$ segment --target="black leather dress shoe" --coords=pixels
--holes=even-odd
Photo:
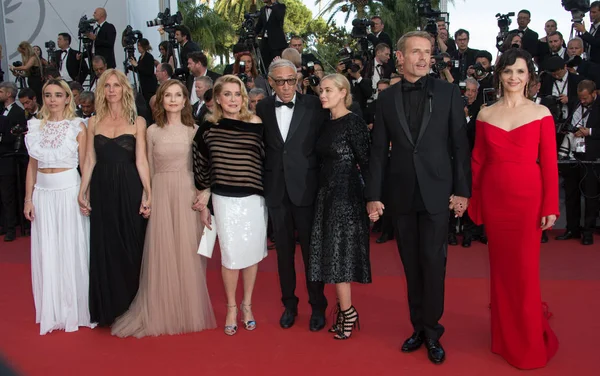
[[[594,242],[592,234],[584,234],[581,242],[583,246],[584,245],[593,245]]]
[[[483,244],[487,244],[486,245],[488,244],[488,240],[486,235],[482,235],[479,237],[479,241]]]
[[[5,236],[4,237],[4,241],[7,242],[11,242],[15,240],[16,238],[16,232],[13,230],[8,230]]]
[[[567,240],[575,238],[577,238],[577,239],[581,237],[580,233],[575,232],[567,230],[563,234],[556,237],[555,239],[558,240]]]
[[[280,326],[285,329],[289,328],[293,326],[295,322],[295,318],[297,315],[297,311],[296,311],[286,308],[283,313],[280,320]]]
[[[429,359],[432,363],[436,364],[440,364],[444,362],[445,358],[445,352],[439,341],[435,340],[428,339],[424,342],[427,349]]]
[[[326,323],[325,315],[322,313],[313,312],[310,319],[309,326],[310,331],[316,332],[321,330],[325,327]]]
[[[456,234],[452,233],[450,234],[448,234],[448,244],[454,246],[458,244],[456,236]]]
[[[393,239],[394,239],[394,236],[387,233],[383,233],[377,240],[376,238],[376,243],[381,244]]]
[[[548,237],[546,231],[542,231],[541,242],[542,243],[547,243],[548,241]]]
[[[473,240],[469,237],[467,237],[465,236],[462,241],[462,247],[468,248],[471,247],[472,241]]]
[[[422,345],[424,341],[424,336],[422,332],[414,332],[411,337],[404,341],[403,346],[402,344],[401,351],[404,352],[412,352],[420,348]]]

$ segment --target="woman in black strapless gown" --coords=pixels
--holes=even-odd
[[[145,121],[140,117],[136,117],[133,108],[123,111],[122,107],[134,106],[134,102],[126,99],[133,97],[132,89],[121,72],[109,70],[102,75],[98,87],[104,89],[96,101],[105,107],[91,118],[88,125],[89,146],[84,168],[79,201],[84,214],[90,214],[90,292],[89,296],[91,320],[101,326],[110,326],[116,318],[126,312],[137,293],[138,289],[146,226],[146,218],[149,214],[149,173],[145,147]],[[113,84],[118,82],[122,88],[116,89]],[[89,204],[86,198],[89,186]],[[129,114],[128,119],[123,118],[125,113]]]

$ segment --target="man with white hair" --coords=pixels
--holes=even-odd
[[[268,80],[276,94],[259,102],[256,107],[256,114],[262,119],[264,126],[264,141],[266,154],[264,165],[264,195],[272,221],[278,260],[278,270],[283,304],[285,308],[280,320],[280,325],[283,329],[293,327],[298,311],[298,299],[295,294],[296,280],[295,264],[296,232],[298,232],[305,270],[308,270],[310,239],[314,213],[314,207],[318,186],[318,160],[315,147],[319,131],[328,117],[317,96],[299,94],[296,90],[298,79],[295,64],[285,59],[278,59],[269,66]],[[325,325],[325,310],[327,305],[323,282],[310,282],[307,277],[306,281],[312,312],[309,327],[311,331],[320,331]]]

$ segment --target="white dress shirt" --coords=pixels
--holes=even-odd
[[[197,95],[196,93],[195,86],[195,82],[197,78],[196,76],[194,79],[193,87],[192,85],[190,96],[190,103],[192,106],[197,102],[200,100]],[[203,75],[197,77],[199,77],[206,76],[207,74],[208,69],[206,69]]]
[[[287,106],[275,107],[275,112],[278,125],[282,138],[285,142],[288,134],[293,114],[295,108],[288,108]],[[295,94],[291,101],[295,105],[296,96]],[[277,102],[278,101],[283,102],[277,95],[275,98]]]
[[[67,69],[67,63],[68,55],[70,50],[69,46],[67,49],[62,52],[61,53],[59,67],[60,65],[60,72],[59,70],[60,75],[64,80],[69,81],[74,81],[75,79],[70,76]]]
[[[5,107],[4,111],[2,115],[4,116],[8,116],[8,114],[12,108],[12,106],[17,102],[14,102],[12,103],[6,107]]]
[[[552,90],[552,95],[558,97],[562,95],[568,96],[568,80],[569,72],[567,71],[561,80],[555,80]],[[565,103],[561,107],[563,118],[565,120],[568,116],[568,107]]]

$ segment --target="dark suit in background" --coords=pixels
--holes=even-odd
[[[271,6],[266,6],[261,8],[259,17],[255,29],[256,34],[263,37],[260,42],[260,49],[265,67],[268,69],[269,65],[276,56],[280,56],[282,51],[289,46],[283,29],[284,20],[286,12],[286,4],[276,3]],[[267,19],[267,10],[270,10],[270,14]]]
[[[449,199],[452,194],[470,198],[471,177],[470,156],[463,99],[457,86],[426,76],[417,81],[416,87],[405,80],[379,94],[372,139],[371,156],[366,187],[366,201],[382,201],[384,180],[396,190],[389,198],[386,208],[393,215],[398,247],[406,275],[411,322],[416,333],[422,333],[426,338],[437,341],[445,330],[439,323],[444,308],[444,285],[447,250],[448,216]],[[393,146],[388,160],[390,141]]]
[[[154,58],[152,54],[147,52],[139,59],[137,67],[133,67],[133,71],[138,73],[139,80],[140,86],[140,90],[145,99],[149,108],[149,102],[152,96],[156,93],[158,85],[157,79],[154,73]]]
[[[587,31],[580,36],[585,43],[584,47],[584,51],[589,52],[588,59],[589,60],[595,63],[600,64],[600,30],[597,30],[594,35]]]
[[[192,89],[193,90],[195,90],[195,78],[193,75],[189,75],[186,80],[186,86],[191,96]],[[213,86],[216,81],[221,75],[215,72],[208,70],[206,72],[206,76],[210,77],[213,82]],[[198,99],[202,101],[202,97]]]
[[[528,28],[524,31],[520,30],[513,30],[513,32],[517,32],[522,34],[522,48],[530,53],[533,57],[537,57],[539,54],[539,37],[538,33]]]
[[[596,227],[596,220],[600,206],[600,183],[598,179],[600,175],[600,167],[596,164],[586,164],[587,171],[584,182],[585,207],[583,232],[588,238],[592,238],[594,232]],[[584,156],[587,161],[596,161],[600,160],[600,98],[597,97],[595,101],[591,104],[591,108],[587,122],[586,127],[591,129],[591,136],[585,137],[585,144],[586,148]]]
[[[115,46],[115,42],[117,34],[114,25],[107,22],[103,22],[105,23],[97,30],[96,34],[96,38],[94,42],[95,54],[104,57],[107,63],[107,69],[116,68],[116,60],[114,50]]]
[[[69,48],[67,57],[63,61],[62,58],[63,56],[62,51],[56,51],[56,60],[58,63],[57,69],[61,70],[61,64],[66,63],[66,68],[69,75],[73,79],[81,84],[84,83],[89,73],[89,68],[85,60],[85,56],[82,55],[78,61],[77,56],[80,52],[80,51]],[[65,77],[62,77],[68,81],[69,79]]]
[[[200,46],[193,41],[189,40],[182,46],[180,46],[180,52],[179,57],[181,64],[181,66],[178,71],[189,75],[189,71],[187,67],[188,61],[188,54],[197,51],[201,51]]]
[[[310,241],[314,212],[314,202],[317,196],[319,164],[315,148],[320,129],[327,118],[327,112],[322,109],[319,99],[315,96],[296,94],[292,118],[286,140],[282,138],[276,117],[275,96],[265,98],[257,104],[256,113],[262,120],[264,125],[264,138],[266,154],[264,169],[264,194],[273,226],[277,253],[279,277],[283,303],[285,307],[293,312],[297,312],[298,299],[295,294],[296,282],[295,262],[294,260],[296,241],[294,230],[298,233],[306,273],[308,266]],[[324,315],[327,304],[323,291],[324,287],[323,282],[311,282],[307,280],[308,298],[314,312]]]

